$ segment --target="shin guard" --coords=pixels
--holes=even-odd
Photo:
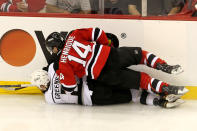
[[[140,64],[144,64],[150,67],[155,68],[156,68],[157,63],[164,64],[162,63],[166,63],[166,62],[153,54],[146,51],[142,50],[142,56]]]
[[[150,93],[156,94],[161,93],[162,93],[163,90],[162,89],[164,85],[167,86],[168,86],[168,84],[157,79],[153,78],[151,78],[148,74],[141,72],[140,89],[141,88],[146,90]]]

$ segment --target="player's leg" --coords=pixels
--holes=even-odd
[[[118,55],[119,59],[120,68],[124,68],[128,67],[132,65],[136,65],[140,63],[142,56],[142,51],[140,47],[119,47],[121,48],[117,48]]]
[[[128,103],[130,102],[132,98],[131,95],[130,90],[118,90],[120,89],[114,90],[114,88],[113,87],[106,85],[94,80],[89,80],[88,83],[89,88],[93,91],[92,98],[91,96],[92,100],[92,101],[94,105],[106,105],[113,104]]]
[[[144,89],[145,90],[146,90],[151,93],[156,93],[160,94],[161,93],[166,95],[171,94],[179,95],[183,95],[188,92],[188,88],[187,90],[184,86],[177,86],[169,85],[169,84],[157,79],[150,77],[148,74],[141,72],[140,84],[140,88]]]
[[[139,47],[121,47],[117,49],[120,61],[120,67],[123,68],[131,66],[131,65],[144,64],[155,69],[160,70],[167,73],[172,74],[178,74],[184,71],[180,65],[168,65],[165,61],[158,57],[153,54],[143,50]]]
[[[114,49],[112,49],[110,53],[109,57],[105,66],[101,72],[97,80],[108,85],[113,86],[115,88],[119,87],[123,89],[139,89],[139,87],[143,89],[147,90],[151,92],[160,93],[172,94],[181,95],[185,94],[188,90],[183,87],[175,86],[170,85],[166,83],[150,77],[148,74],[135,71],[132,70],[127,68],[122,67],[122,65],[126,65],[129,63],[136,63],[131,60],[129,61],[131,62],[120,62],[121,60],[120,55],[122,53],[117,53],[118,50]],[[130,48],[124,47],[126,48],[122,48],[122,50],[130,50],[135,48]],[[140,49],[137,51],[132,50],[134,51],[132,52],[140,53]],[[133,61],[138,61],[139,59],[136,54],[136,59],[138,59]],[[125,61],[128,59],[126,58],[123,60]]]
[[[117,49],[112,48],[110,54],[106,63],[104,67],[98,77],[97,80],[110,86],[114,86],[114,88],[117,88],[118,86],[122,89],[130,89],[132,88],[139,89],[140,79],[140,72],[134,71],[130,69],[121,67],[121,65],[127,65],[127,62],[123,63],[125,64],[121,64],[121,58],[119,58],[119,54]],[[124,60],[126,61],[126,59]],[[129,63],[131,63],[130,61]]]
[[[111,85],[117,85],[113,87],[115,88],[126,89],[138,89],[140,88],[146,90],[151,93],[159,94],[162,93],[166,95],[170,94],[179,95],[183,95],[188,92],[188,88],[187,90],[184,86],[177,86],[171,85],[167,83],[157,79],[153,78],[147,74],[146,73],[134,71],[130,69],[126,68],[125,68],[121,70],[120,71],[117,75],[110,74],[111,72],[107,73],[100,79],[102,79],[104,83]]]
[[[144,64],[155,69],[160,70],[167,73],[172,74],[178,74],[182,72],[183,72],[183,70],[181,66],[179,65],[168,65],[167,62],[158,57],[151,53],[146,51],[142,50],[142,57],[140,63],[140,64]]]
[[[165,99],[166,97],[165,98],[161,96],[149,93],[147,91],[143,90],[141,90],[131,89],[132,99],[133,102],[137,103],[141,102],[139,103],[146,105],[150,105],[159,106],[165,108],[170,108],[178,106],[184,102],[184,101],[179,98],[174,99],[173,101],[169,101]]]
[[[110,68],[105,68],[101,73],[98,79],[97,80],[101,82],[111,86],[116,85],[114,88],[127,89],[139,89],[139,87],[151,93],[163,93],[168,94],[183,95],[189,91],[183,86],[176,86],[170,85],[160,80],[150,77],[148,74],[141,72],[134,71],[130,69],[126,68],[124,68],[120,70],[115,68],[115,69],[108,67]]]

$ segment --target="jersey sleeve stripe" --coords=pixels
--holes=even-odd
[[[90,64],[90,63],[92,60],[94,56],[95,49],[95,45],[93,45],[93,47],[92,52],[93,50],[92,55],[90,59],[87,64],[86,69],[85,67],[86,75],[90,75],[88,73],[88,68]]]
[[[77,84],[73,85],[66,85],[62,83],[62,86],[65,88],[74,88],[78,85]]]
[[[93,80],[95,78],[93,73],[94,71],[93,70],[97,61],[98,58],[102,49],[103,45],[101,45],[99,49],[97,54],[96,54],[94,62],[91,68],[91,72]]]
[[[94,75],[93,77],[91,72],[93,67],[94,61],[97,61],[95,60],[97,55],[99,51],[100,45],[97,44],[95,47],[95,50],[93,51],[95,51],[93,55],[92,53],[93,57],[91,60],[87,69],[88,69],[88,76],[91,76],[93,79]]]
[[[97,41],[99,39],[103,31],[100,29],[99,36],[98,34]]]
[[[93,41],[97,41],[97,40],[100,36],[102,32],[102,30],[98,28],[94,28],[92,32],[92,39]]]
[[[53,102],[56,103],[54,96],[54,95],[53,91],[54,92],[53,88],[54,88],[52,83],[52,90],[51,88],[52,94],[51,92]]]
[[[94,41],[94,36],[95,28],[93,28],[92,33],[92,41]]]

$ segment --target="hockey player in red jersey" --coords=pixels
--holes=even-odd
[[[46,44],[47,48],[51,51],[55,48],[59,50],[59,60],[55,63],[56,68],[56,72],[59,77],[63,89],[68,91],[72,91],[76,88],[77,84],[75,76],[82,78],[83,76],[87,76],[89,80],[96,80],[108,86],[112,86],[118,89],[135,89],[139,90],[139,88],[146,90],[153,93],[162,94],[169,94],[182,95],[189,91],[185,87],[181,86],[173,86],[169,84],[154,78],[152,78],[147,74],[143,72],[139,72],[126,68],[132,65],[143,64],[156,69],[163,71],[167,73],[174,74],[179,73],[183,71],[180,65],[173,66],[169,65],[163,60],[157,57],[153,54],[143,50],[139,47],[124,47],[114,48],[109,46],[109,42],[107,37],[104,31],[98,28],[87,28],[83,29],[77,29],[73,31],[67,36],[66,40],[57,32],[50,34],[46,40]],[[112,41],[112,45],[114,44]]]
[[[3,12],[37,12],[44,8],[45,2],[45,0],[0,0],[0,10]]]

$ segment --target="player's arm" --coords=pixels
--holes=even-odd
[[[62,89],[66,91],[71,92],[77,87],[77,83],[75,78],[74,73],[71,67],[67,64],[63,65],[60,65],[58,70],[55,72],[58,74],[61,86]]]
[[[57,7],[56,5],[46,4],[46,12],[49,13],[61,13],[70,14],[70,12],[68,11]]]
[[[19,10],[18,11],[17,6],[12,4],[6,0],[0,0],[0,8],[2,12],[18,12]]]
[[[168,14],[169,15],[174,15],[180,12],[181,8],[182,7],[176,6],[178,7],[173,7]]]
[[[62,98],[61,100],[61,95],[63,94],[57,94],[57,93],[54,95],[53,91],[54,93],[55,91],[54,87],[53,90],[50,90],[50,89],[46,92],[44,93],[45,101],[49,104],[67,104],[66,101],[65,102]],[[55,96],[56,94],[58,96]],[[56,98],[59,97],[58,99]]]
[[[0,10],[2,13],[4,5],[2,4],[6,3],[6,0],[0,0]]]
[[[97,27],[98,28],[91,28],[77,29],[76,32],[77,36],[81,36],[79,37],[83,40],[89,41],[93,41],[97,43],[98,44],[107,45],[111,47],[115,47],[115,48],[119,47],[119,41],[116,35],[115,35],[111,33],[105,33],[104,31]]]
[[[28,0],[28,11],[31,12],[37,12],[44,8],[45,4],[45,0]]]
[[[47,71],[48,71],[48,77],[49,75],[51,82],[50,80],[50,84],[47,90],[43,92],[45,97],[45,101],[50,104],[66,104],[66,101],[61,98],[62,93],[61,88],[61,86],[58,75],[57,74],[55,71],[55,66],[54,64],[56,63],[51,63],[53,64],[50,64]]]
[[[91,12],[90,0],[81,0],[80,3],[81,7],[81,11],[78,13],[85,14],[90,14]]]
[[[80,11],[79,14],[91,14],[91,11],[89,10],[83,10],[85,11]]]
[[[128,8],[129,14],[134,15],[140,16],[141,15],[139,11],[137,9],[136,5],[128,5]]]
[[[106,45],[110,44],[109,43],[108,39],[104,31],[101,29],[97,27],[95,28],[91,28],[77,29],[76,32],[78,36],[80,36],[81,39],[87,41],[91,41],[95,42],[99,44]]]
[[[185,3],[181,0],[176,0],[178,1],[172,1],[172,8],[168,14],[169,15],[174,15],[180,12],[183,7]]]
[[[137,6],[138,0],[129,0],[131,1],[127,1],[129,2],[128,5],[128,10],[129,14],[139,16],[141,15],[138,9],[137,10]]]
[[[63,9],[57,7],[58,0],[46,0],[46,12],[49,13],[68,13],[66,14],[71,13]]]

